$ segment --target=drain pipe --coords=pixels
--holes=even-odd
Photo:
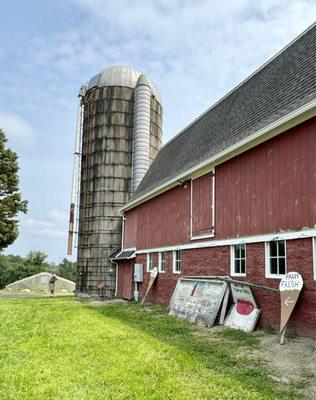
[[[124,248],[124,240],[125,222],[126,217],[125,219],[124,213],[123,213],[119,210],[118,212],[120,217],[122,217],[122,229],[121,246],[121,252]],[[115,297],[117,296],[118,288],[118,264],[119,263],[111,261],[115,264],[116,268],[116,275],[115,280],[116,278],[115,287]]]

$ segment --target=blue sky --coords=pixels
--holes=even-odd
[[[316,2],[307,0],[259,1],[244,0],[218,1],[164,0],[160,1],[118,0],[31,0],[25,1],[11,0],[2,4],[2,15],[0,27],[0,127],[6,129],[10,145],[20,156],[20,176],[22,193],[29,202],[29,214],[21,216],[20,237],[6,252],[23,255],[32,250],[44,250],[51,260],[57,262],[66,256],[67,224],[70,196],[76,116],[77,96],[79,87],[99,71],[111,65],[124,64],[132,66],[147,74],[154,82],[160,91],[164,106],[164,142],[172,137],[305,29],[316,19]]]

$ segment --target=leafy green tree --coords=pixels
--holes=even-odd
[[[16,218],[19,212],[27,213],[27,201],[22,199],[22,197],[19,191],[19,182],[18,173],[19,167],[17,154],[9,148],[6,147],[7,139],[4,131],[0,128],[0,252],[15,241],[18,235],[18,221]]]
[[[48,256],[43,252],[41,251],[30,251],[26,257],[26,262],[30,265],[42,266],[45,265],[45,262]]]
[[[62,277],[70,280],[75,281],[77,272],[76,263],[64,258],[62,262],[58,265],[57,270],[58,275]]]

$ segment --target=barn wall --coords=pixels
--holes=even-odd
[[[287,271],[295,270],[302,275],[304,282],[304,287],[296,307],[292,315],[287,332],[316,338],[316,283],[313,279],[312,252],[312,239],[287,240]],[[187,250],[182,251],[182,275],[213,275],[230,276],[230,251],[229,246],[218,247]],[[278,289],[280,279],[265,279],[265,254],[264,243],[247,244],[247,277],[237,279]],[[171,297],[179,276],[172,273],[172,252],[167,252],[166,272],[159,274],[154,285],[149,294],[147,300],[161,305],[168,306]],[[270,292],[259,290],[253,290],[257,302],[262,311],[259,322],[260,327],[270,326],[278,330],[280,316],[279,312],[280,308],[279,295]],[[136,262],[144,264],[144,281],[140,286],[140,298],[143,298],[148,285],[150,275],[146,270],[146,254],[141,254],[136,257]],[[159,256],[155,252],[154,257],[155,266]]]
[[[137,227],[138,210],[136,209],[132,209],[127,215],[127,217],[124,222],[124,239],[123,246],[126,250],[126,248],[131,248],[136,247]]]
[[[215,235],[214,240],[276,232],[287,230],[298,230],[308,227],[313,228],[316,224],[316,117],[238,156],[220,165],[215,168]],[[135,247],[142,249],[175,245],[190,243],[191,182],[189,181],[142,204],[126,213],[125,247]],[[209,208],[201,207],[201,211],[206,210],[204,215],[199,217],[198,221],[209,220]],[[209,198],[209,187],[205,185],[205,199]],[[203,194],[199,193],[201,199]]]
[[[299,230],[306,227],[314,227],[316,220],[316,119],[314,118],[219,166],[216,170],[216,238],[229,238],[239,236],[255,235],[286,230]]]

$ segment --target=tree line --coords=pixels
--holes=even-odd
[[[76,263],[73,262],[64,258],[61,263],[57,264],[53,263],[47,261],[47,256],[44,252],[38,251],[30,251],[26,257],[24,257],[17,255],[8,255],[0,254],[0,289],[3,289],[7,285],[16,281],[33,275],[42,272],[51,272],[54,270],[61,277],[74,281],[76,277]]]

